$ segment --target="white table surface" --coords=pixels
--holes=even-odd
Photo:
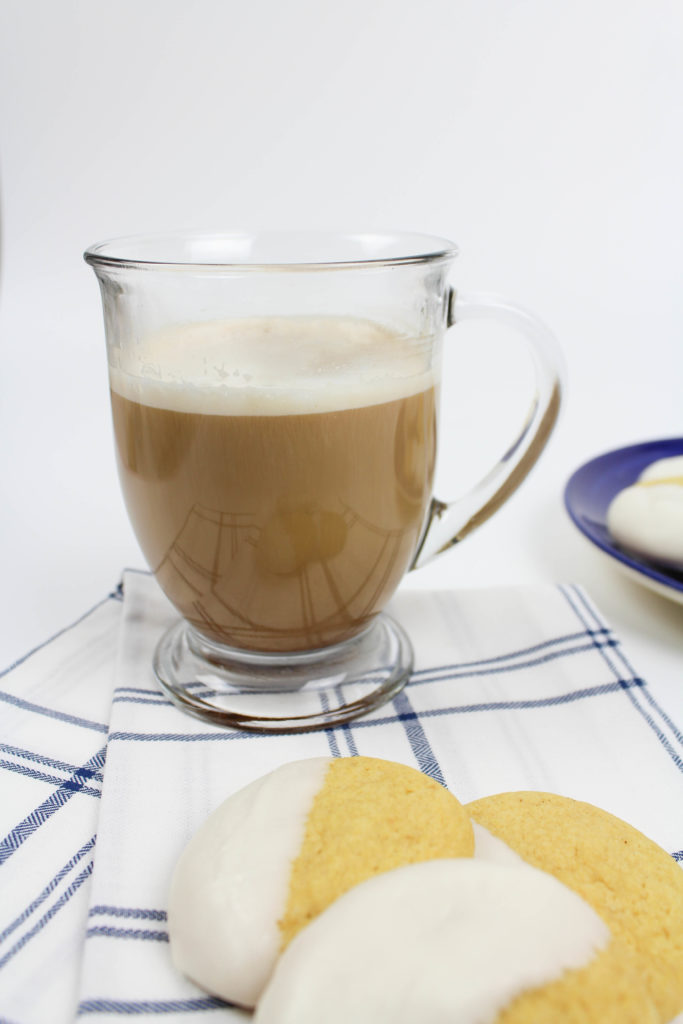
[[[616,629],[636,666],[673,717],[683,724],[683,609],[627,579],[575,530],[562,507],[563,487],[574,469],[595,454],[638,441],[683,435],[683,205],[683,134],[680,129],[682,9],[676,4],[601,0],[569,5],[433,0],[424,5],[351,2],[341,5],[184,3],[168,0],[162,22],[150,6],[124,0],[114,10],[102,5],[25,0],[0,10],[0,110],[2,237],[0,276],[0,519],[0,665],[7,665],[93,605],[116,583],[124,566],[144,566],[119,496],[110,427],[101,312],[95,280],[80,258],[83,248],[102,237],[182,226],[383,227],[431,232],[454,238],[463,250],[453,279],[459,288],[504,292],[538,312],[559,337],[568,366],[568,389],[561,423],[536,470],[508,505],[466,542],[404,583],[416,587],[480,587],[540,581],[581,582]],[[442,433],[442,493],[454,494],[504,450],[515,365],[505,352],[491,358],[489,333],[464,324],[453,333],[448,405]]]

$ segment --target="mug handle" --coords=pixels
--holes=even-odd
[[[532,355],[535,372],[536,389],[530,410],[519,434],[494,468],[468,493],[454,501],[445,502],[432,498],[422,536],[410,568],[419,568],[460,541],[489,518],[511,495],[522,482],[539,457],[549,438],[558,416],[563,388],[564,366],[562,355],[553,335],[539,319],[529,312],[499,296],[482,293],[459,295],[451,288],[448,295],[447,328],[469,319],[495,319],[512,327],[524,337]]]

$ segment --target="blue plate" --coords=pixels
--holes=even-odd
[[[683,455],[683,438],[672,438],[633,445],[598,456],[577,469],[567,483],[564,496],[566,508],[573,522],[589,540],[618,563],[633,578],[659,593],[683,604],[683,574],[662,567],[622,549],[614,542],[607,531],[606,516],[609,504],[618,492],[635,482],[647,465],[659,459]]]

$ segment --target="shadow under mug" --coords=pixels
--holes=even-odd
[[[260,731],[295,731],[340,724],[383,704],[403,688],[412,670],[412,647],[402,628],[382,611],[405,575],[462,539],[496,510],[523,480],[547,441],[559,411],[561,358],[551,334],[535,317],[498,297],[457,295],[447,280],[457,249],[444,239],[405,234],[334,235],[320,231],[254,234],[181,234],[113,240],[91,246],[84,255],[99,279],[103,304],[117,460],[127,510],[140,545],[161,587],[182,617],[160,640],[153,667],[164,693],[184,711],[218,724]],[[527,342],[535,365],[536,392],[529,416],[502,459],[470,494],[450,503],[433,497],[442,347],[446,330],[462,319],[493,316],[517,329]]]

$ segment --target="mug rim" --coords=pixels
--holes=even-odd
[[[93,267],[198,271],[287,271],[372,268],[422,264],[451,260],[458,254],[457,246],[445,238],[421,233],[380,231],[259,230],[255,231],[180,231],[123,236],[108,239],[89,246],[83,254],[84,261]],[[277,254],[267,259],[268,251]]]

